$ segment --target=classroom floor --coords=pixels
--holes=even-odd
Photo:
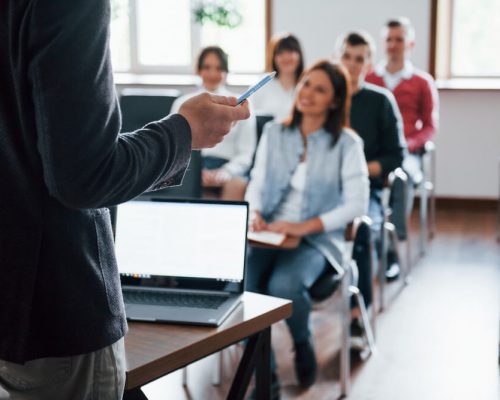
[[[411,283],[400,292],[398,283],[391,284],[387,294],[390,301],[386,310],[377,316],[376,327],[378,353],[364,362],[354,358],[351,370],[351,392],[347,399],[360,400],[496,400],[500,398],[498,361],[500,310],[500,245],[495,242],[496,214],[494,210],[479,211],[451,209],[437,212],[437,237],[430,243],[427,254],[414,264]],[[295,385],[292,347],[285,323],[277,324],[273,329],[273,342],[277,357],[282,385],[282,399],[337,399],[340,393],[338,360],[339,340],[338,300],[335,296],[311,315],[320,372],[317,383],[307,391],[300,391]],[[189,367],[187,389],[183,388],[180,370],[144,387],[144,392],[150,400],[171,399],[224,399],[241,350],[234,347],[224,352],[225,373],[221,387],[211,386],[211,373],[215,366],[214,357],[205,359]]]

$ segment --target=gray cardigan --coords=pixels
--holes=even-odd
[[[331,146],[332,136],[323,128],[307,136],[306,158],[307,162],[306,180],[302,202],[300,221],[318,217],[322,220],[325,232],[306,236],[305,239],[318,249],[334,267],[338,267],[342,260],[342,253],[344,242],[344,231],[347,224],[357,217],[367,213],[369,190],[368,173],[361,140],[353,131],[343,129],[335,146]],[[250,204],[250,210],[259,210],[266,221],[274,221],[276,213],[282,203],[286,201],[292,177],[304,152],[304,144],[298,127],[284,128],[282,124],[268,123],[265,127],[257,152],[255,164],[245,198]]]
[[[120,114],[114,88],[109,52],[110,1],[92,0],[5,0],[0,3],[0,148],[0,359],[21,363],[36,358],[74,355],[94,351],[115,342],[127,332],[108,211],[105,207],[129,200],[146,190],[180,183],[190,156],[191,134],[187,121],[179,115],[155,122],[136,132],[120,135]]]

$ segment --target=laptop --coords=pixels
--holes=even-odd
[[[149,201],[131,201],[118,206],[116,225],[115,246],[127,319],[139,321],[155,321],[172,323],[219,326],[240,303],[244,287],[246,256],[246,242],[248,214],[248,203],[199,200],[164,199]]]

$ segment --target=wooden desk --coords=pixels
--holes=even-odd
[[[125,338],[125,346],[127,365],[125,394],[123,399],[146,399],[139,387],[198,360],[223,349],[246,338],[250,337],[227,398],[242,400],[254,369],[256,370],[257,388],[263,399],[270,398],[270,328],[272,324],[292,316],[292,301],[249,292],[245,292],[241,303],[220,327],[215,328],[196,326],[130,322],[129,331]]]

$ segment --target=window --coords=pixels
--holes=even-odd
[[[128,71],[130,68],[130,45],[129,47],[130,38],[128,5],[128,0],[113,0],[111,4],[112,5],[111,28],[111,35],[110,42],[112,61],[115,70],[122,71]]]
[[[437,15],[436,44],[436,77],[445,79],[454,78],[487,78],[500,77],[500,25],[497,21],[500,20],[500,0],[434,0]]]
[[[112,60],[115,71],[137,73],[159,73],[188,74],[192,73],[196,58],[202,47],[209,45],[219,45],[229,54],[229,70],[234,73],[261,73],[265,66],[266,26],[266,0],[237,0],[229,1],[213,0],[220,4],[232,4],[242,16],[242,23],[234,28],[221,27],[207,21],[202,25],[195,22],[194,9],[201,4],[199,0],[112,0],[111,44]]]

